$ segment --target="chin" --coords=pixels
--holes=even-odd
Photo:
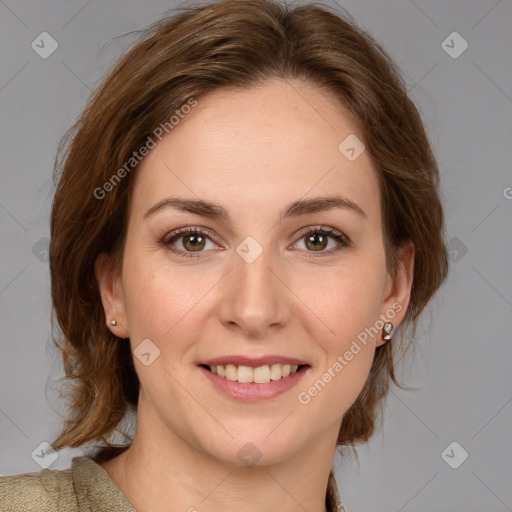
[[[277,463],[290,457],[300,449],[301,443],[299,439],[288,431],[276,432],[270,433],[272,429],[253,435],[237,436],[226,441],[212,444],[211,440],[204,448],[211,456],[229,466],[240,467],[269,466]],[[274,428],[280,422],[274,423]]]

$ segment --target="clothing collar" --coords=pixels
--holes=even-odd
[[[135,508],[131,505],[123,494],[101,466],[86,456],[72,458],[71,468],[75,487],[79,504],[79,510],[105,510],[106,507],[117,512],[136,512]]]
[[[71,467],[74,484],[78,498],[80,510],[102,510],[108,505],[109,509],[119,512],[136,512],[135,508],[133,507],[102,467],[87,456],[73,457]],[[328,512],[347,512],[342,504],[337,485],[331,469],[329,476],[326,497],[326,505]]]

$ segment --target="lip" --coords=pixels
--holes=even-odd
[[[236,400],[246,402],[256,402],[271,399],[276,397],[295,387],[304,376],[311,369],[309,366],[305,366],[295,373],[281,379],[262,384],[250,383],[241,383],[237,381],[231,381],[227,378],[218,376],[202,366],[197,367],[202,373],[215,387],[218,390],[229,397]],[[214,364],[222,364],[220,363],[211,363]]]
[[[200,365],[225,365],[230,364],[238,366],[242,365],[255,368],[262,366],[276,364],[287,364],[301,366],[309,366],[307,362],[298,359],[285,356],[273,355],[263,356],[256,358],[252,358],[245,356],[234,355],[230,356],[222,356],[198,363]]]

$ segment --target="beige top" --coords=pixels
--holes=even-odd
[[[72,458],[71,468],[63,470],[44,469],[38,472],[0,477],[0,512],[115,512],[137,512],[101,466],[86,456]],[[334,477],[331,470],[328,483],[326,499],[326,505],[328,512],[346,512],[342,504]]]

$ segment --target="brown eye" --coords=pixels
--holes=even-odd
[[[181,228],[165,235],[160,241],[160,244],[164,246],[169,251],[183,257],[199,257],[201,253],[206,252],[210,248],[215,249],[215,245],[212,240],[212,238],[216,238],[208,231],[203,228]],[[206,246],[209,242],[213,246],[211,247]]]
[[[299,233],[300,238],[297,243],[304,241],[305,251],[310,253],[308,256],[313,257],[317,255],[311,253],[318,253],[318,256],[329,255],[334,253],[343,248],[351,246],[350,240],[341,232],[333,228],[324,226],[306,228]],[[326,250],[325,250],[331,240],[335,241],[334,246]]]
[[[323,234],[314,233],[305,237],[306,241],[306,247],[309,249],[314,251],[319,250],[324,250],[328,243],[328,237]]]
[[[200,251],[204,248],[206,239],[203,235],[199,234],[192,234],[190,235],[182,236],[183,241],[183,245],[186,250],[195,251]]]

